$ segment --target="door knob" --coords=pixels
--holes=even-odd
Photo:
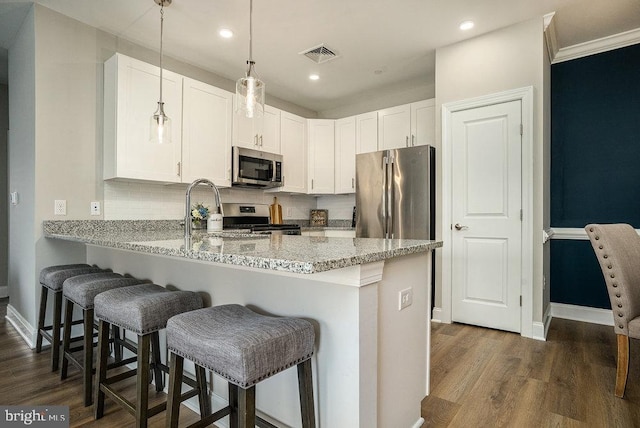
[[[463,230],[467,230],[468,228],[468,226],[461,225],[458,223],[457,222],[454,226],[456,230],[460,231]]]

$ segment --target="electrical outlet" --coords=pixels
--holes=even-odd
[[[399,291],[399,309],[397,310],[402,310],[406,308],[412,304],[413,298],[413,292],[411,286],[410,288],[409,288]]]
[[[96,201],[92,201],[90,205],[90,213],[92,216],[96,216],[101,214],[100,209],[100,202]]]
[[[11,205],[15,205],[14,206],[18,204],[18,192],[16,191],[14,191],[10,193],[10,199]]]
[[[54,215],[66,215],[66,200],[55,200],[54,203]]]

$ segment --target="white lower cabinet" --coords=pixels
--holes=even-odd
[[[181,160],[182,76],[163,70],[163,98],[166,115],[171,119],[171,143],[159,144],[150,141],[150,120],[157,107],[159,96],[159,68],[117,53],[104,63],[104,179],[120,178],[159,181],[169,183],[180,182],[179,164]]]
[[[336,120],[335,125],[335,194],[342,194],[355,193],[355,166],[356,144],[356,116],[343,119]]]
[[[120,178],[171,183],[190,182],[197,178],[207,178],[222,187],[230,186],[230,181],[232,106],[233,94],[210,85],[168,71],[163,69],[163,98],[166,115],[171,119],[171,142],[163,144],[151,143],[150,138],[150,119],[156,108],[159,97],[159,68],[135,59],[117,53],[104,63],[104,179]]]
[[[308,164],[309,177],[308,182],[308,194],[334,194],[335,190],[335,165],[335,149],[334,145],[335,137],[335,120],[323,119],[310,119],[307,124],[308,128],[308,149],[309,151]]]
[[[206,178],[212,181],[218,186],[227,187],[231,186],[231,144],[232,134],[231,130],[233,109],[232,108],[233,95],[229,92],[207,84],[185,77],[183,85],[183,131],[181,181],[189,183],[198,178]]]

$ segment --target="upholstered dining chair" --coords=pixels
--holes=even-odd
[[[585,228],[603,273],[612,307],[614,322],[614,330],[617,336],[617,371],[615,391],[615,396],[623,398],[628,374],[629,358],[629,338],[640,339],[640,237],[636,232],[633,227],[627,224],[589,224]]]

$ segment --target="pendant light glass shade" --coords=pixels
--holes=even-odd
[[[264,112],[265,86],[263,82],[252,74],[254,63],[248,60],[248,70],[246,76],[237,80],[236,87],[236,111],[240,112],[248,118],[258,118],[262,117]]]
[[[163,61],[163,32],[164,10],[164,6],[169,6],[173,0],[154,0],[154,2],[160,6],[160,13],[161,17],[160,22],[160,72],[159,97],[158,106],[155,112],[150,119],[150,136],[149,140],[153,143],[160,144],[166,144],[171,143],[171,121],[164,111],[164,103],[162,98],[163,76],[162,59]]]
[[[238,79],[236,86],[236,97],[235,110],[249,118],[261,118],[264,112],[265,90],[265,84],[257,76],[254,69],[255,63],[252,59],[252,8],[253,0],[250,0],[250,22],[249,27],[250,31],[249,38],[249,59],[247,62],[247,71],[245,77]]]
[[[150,141],[157,144],[164,144],[171,143],[171,120],[164,112],[164,102],[158,102],[158,106],[156,112],[152,116],[150,120]]]

